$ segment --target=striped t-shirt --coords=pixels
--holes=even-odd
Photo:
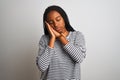
[[[81,76],[80,78],[80,63],[82,62],[86,55],[85,52],[86,52],[85,43],[84,37],[81,32],[77,31],[73,31],[75,32],[70,32],[68,36],[65,38],[69,41],[66,45],[62,45],[62,43],[58,40],[55,41],[54,48],[50,48],[48,45],[49,41],[49,36],[45,35],[42,36],[39,42],[39,49],[37,59],[36,61],[37,65],[41,72],[41,76],[40,79],[43,80],[80,80]]]

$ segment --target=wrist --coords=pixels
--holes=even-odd
[[[58,37],[59,39],[63,37],[64,37],[61,33]]]
[[[48,43],[49,47],[54,48],[54,44],[56,39],[54,38],[50,38],[49,43],[49,45]]]
[[[55,40],[57,38],[55,36],[51,36],[50,39]]]
[[[59,38],[60,42],[64,45],[65,45],[69,42],[68,41],[65,36],[61,34],[58,38]]]

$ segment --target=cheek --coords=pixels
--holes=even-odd
[[[65,23],[63,19],[63,17],[60,21],[61,26],[65,25]]]
[[[50,26],[54,29],[55,29],[55,26],[51,24]]]
[[[63,21],[62,20],[61,24],[64,28],[65,26],[65,22]]]

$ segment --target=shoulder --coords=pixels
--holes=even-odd
[[[44,33],[41,37],[39,42],[42,42],[40,41],[45,42],[49,40],[49,36],[48,35],[44,35]]]
[[[40,39],[44,39],[48,36],[43,34]]]
[[[73,37],[75,40],[76,41],[80,41],[84,40],[84,36],[82,32],[78,31],[74,31],[73,33]]]
[[[44,39],[44,40],[49,38],[49,36],[44,34],[43,34],[40,39]]]
[[[82,32],[78,31],[74,31],[71,33],[75,36],[83,36]]]
[[[81,33],[83,32],[77,31],[72,31],[74,32],[70,32],[70,37],[68,38],[72,41],[79,41],[79,40],[84,38],[83,34]]]

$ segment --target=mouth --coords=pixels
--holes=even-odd
[[[56,28],[55,30],[57,31],[61,31],[61,28]]]

